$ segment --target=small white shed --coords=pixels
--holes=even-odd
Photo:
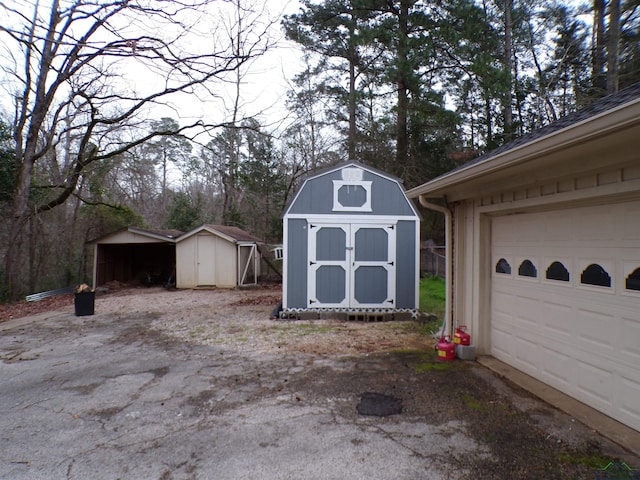
[[[237,227],[219,225],[205,224],[179,237],[176,241],[176,288],[217,287],[230,288],[238,286],[257,284],[260,273],[260,255],[258,246],[261,241],[256,237]]]

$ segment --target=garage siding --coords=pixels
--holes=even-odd
[[[491,353],[496,357],[640,431],[640,292],[631,281],[640,267],[640,201],[617,204],[495,217],[491,222]]]

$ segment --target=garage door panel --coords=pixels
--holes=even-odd
[[[580,362],[577,366],[576,379],[576,390],[586,396],[586,400],[591,399],[596,402],[602,407],[611,407],[612,403],[611,394],[614,390],[612,370],[605,369],[593,364],[584,362]]]
[[[555,337],[566,339],[573,335],[569,328],[569,322],[564,322],[561,320],[571,314],[571,307],[565,304],[553,303],[546,302],[540,305],[540,318],[544,333]]]
[[[537,299],[521,295],[516,295],[514,299],[518,313],[516,326],[535,328],[538,324],[538,308],[539,302]]]
[[[640,217],[640,204],[636,203],[624,205],[624,221],[622,227],[622,240],[635,241],[640,240],[640,223],[638,220]]]
[[[539,343],[519,336],[514,336],[513,340],[515,348],[515,362],[525,371],[537,371],[538,367],[539,353],[538,355]]]
[[[601,348],[606,347],[613,349],[618,340],[612,334],[612,329],[615,329],[616,323],[616,319],[611,315],[601,312],[581,308],[576,309],[577,321],[576,329],[575,333],[579,340],[585,342],[585,345],[591,345],[595,348]]]
[[[567,368],[572,364],[572,360],[568,355],[550,347],[543,345],[541,352],[541,372],[544,379],[549,383],[559,389],[566,388],[571,385],[572,368]]]
[[[627,359],[629,361],[640,365],[640,321],[636,318],[632,318],[629,316],[622,317],[621,327],[621,331],[619,336],[620,340],[620,349],[622,353]],[[636,311],[636,315],[640,315],[640,313]]]
[[[631,203],[569,209],[560,211],[511,215],[492,219],[491,234],[491,353],[510,364],[640,431],[640,308],[640,293],[626,288],[626,278],[640,267],[640,201]],[[563,263],[570,281],[546,279],[547,268],[555,262]],[[602,271],[594,267],[583,277],[583,273],[592,264],[599,265],[611,279],[611,286],[585,284],[580,281],[601,281]],[[537,277],[526,277],[518,274],[518,266],[528,259],[535,267]],[[511,273],[496,273],[495,266],[502,257],[510,263]]]
[[[567,241],[566,230],[568,226],[572,230],[574,230],[573,226],[574,216],[567,212],[563,212],[552,216],[549,216],[542,225],[542,229],[544,232],[544,236],[547,241]]]
[[[619,397],[621,401],[620,410],[630,419],[631,423],[635,423],[636,425],[640,425],[640,403],[636,402],[639,397],[640,399],[640,386],[638,383],[637,379],[631,379],[623,377],[621,379],[623,394]]]
[[[617,217],[611,215],[608,209],[600,207],[595,209],[590,209],[588,213],[584,211],[578,216],[574,233],[578,244],[585,243],[593,243],[593,241],[610,241],[616,238],[617,230]]]
[[[509,362],[513,359],[513,345],[512,336],[507,330],[501,330],[499,325],[496,325],[493,330],[492,341],[493,342],[492,351],[495,357],[501,360]]]

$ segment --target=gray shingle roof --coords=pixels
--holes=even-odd
[[[230,237],[237,241],[262,242],[262,240],[237,227],[231,226],[220,225],[212,224],[206,224],[205,226],[211,229],[221,233]]]

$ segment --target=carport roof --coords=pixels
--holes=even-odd
[[[159,229],[145,229],[137,227],[129,226],[102,236],[88,242],[89,244],[100,243],[108,238],[113,236],[122,232],[128,232],[142,236],[151,238],[149,239],[166,241],[174,243],[179,236],[183,235],[183,231],[172,229],[163,230]]]

